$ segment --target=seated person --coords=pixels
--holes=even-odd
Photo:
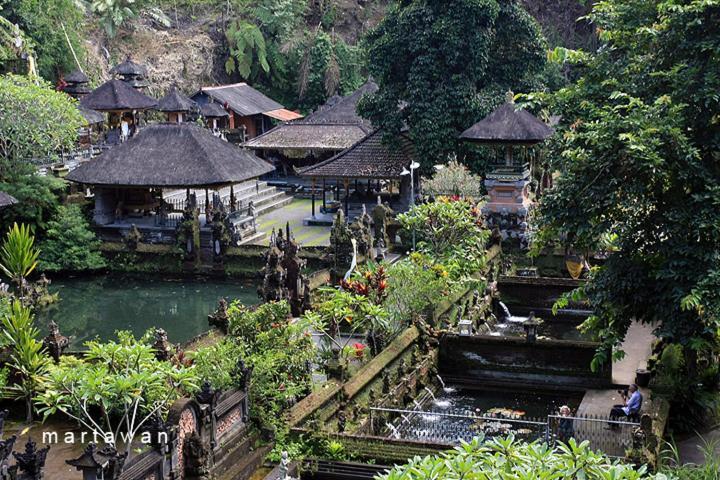
[[[636,384],[631,384],[628,388],[627,393],[622,393],[623,403],[622,405],[614,405],[610,412],[610,420],[616,421],[637,415],[640,411],[642,404],[643,398]]]
[[[557,437],[559,441],[566,443],[573,437],[575,433],[574,431],[573,420],[571,417],[571,409],[566,405],[562,405],[559,410],[559,416],[567,418],[560,418],[558,424],[558,430]]]

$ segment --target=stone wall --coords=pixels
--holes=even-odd
[[[607,366],[595,372],[589,367],[599,344],[592,342],[556,340],[540,340],[530,343],[524,338],[484,336],[479,335],[465,336],[450,334],[442,337],[440,341],[439,362],[441,376],[452,383],[469,384],[521,384],[541,387],[551,383],[557,387],[577,388],[581,389],[607,387],[611,385],[611,367]]]

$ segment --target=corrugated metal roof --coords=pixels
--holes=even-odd
[[[303,115],[293,111],[285,109],[279,109],[271,111],[267,112],[264,112],[264,114],[272,118],[283,121],[288,121],[295,120],[303,118]]]
[[[203,87],[200,92],[194,95],[193,100],[198,95],[204,94],[211,97],[216,101],[222,105],[226,105],[239,115],[246,116],[260,114],[276,110],[284,109],[284,106],[266,96],[257,90],[244,83],[235,84],[212,87]]]

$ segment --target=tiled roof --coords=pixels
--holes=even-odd
[[[415,151],[411,141],[406,135],[402,134],[389,143],[383,141],[383,131],[377,130],[349,148],[329,159],[312,166],[300,170],[300,175],[305,177],[328,178],[360,178],[383,179],[399,179],[404,168],[408,167],[415,159]]]

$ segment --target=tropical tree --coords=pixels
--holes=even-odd
[[[16,284],[21,298],[23,297],[26,289],[27,278],[35,269],[38,263],[38,259],[40,252],[34,245],[35,238],[30,227],[24,224],[18,225],[16,222],[8,231],[5,240],[0,248],[0,270]]]
[[[77,68],[77,63],[83,61],[85,56],[83,32],[84,28],[84,3],[76,0],[15,0],[7,2],[0,2],[0,18],[5,17],[9,22],[18,26],[23,32],[36,55],[39,73],[45,80],[52,81],[58,78],[60,74],[69,72]],[[0,60],[2,60],[2,47],[0,47]],[[17,116],[15,120],[23,118]]]
[[[72,98],[62,92],[55,91],[49,84],[42,83],[38,85],[33,81],[25,77],[14,75],[0,76],[0,181],[14,181],[18,176],[34,173],[33,158],[46,163],[64,149],[72,150],[77,140],[77,131],[85,123]]]
[[[35,398],[45,418],[57,412],[61,412],[76,420],[96,436],[118,450],[123,443],[128,453],[133,439],[145,424],[156,414],[164,419],[171,404],[182,395],[196,390],[198,381],[193,368],[158,360],[155,356],[155,351],[148,341],[149,334],[138,341],[130,332],[118,332],[118,340],[106,342],[91,341],[86,343],[87,352],[83,358],[63,356],[58,364],[50,366],[43,391]]]
[[[554,187],[543,197],[538,217],[542,228],[536,242],[536,250],[563,238],[563,243],[580,251],[603,249],[610,253],[606,263],[593,271],[582,292],[595,313],[585,324],[605,341],[596,360],[609,361],[603,354],[611,347],[618,349],[633,319],[655,326],[655,334],[666,343],[682,346],[684,385],[670,399],[695,402],[703,392],[715,390],[718,381],[716,355],[719,350],[720,312],[720,171],[718,161],[720,102],[720,2],[716,0],[608,0],[596,3],[591,18],[601,33],[599,50],[584,61],[578,82],[552,95],[532,96],[564,119],[562,135],[557,136],[550,159],[560,175]],[[686,402],[681,411],[688,412]]]
[[[430,178],[423,179],[422,185],[424,194],[436,196],[440,195],[466,197],[472,199],[478,199],[482,195],[483,189],[483,181],[482,177],[472,174],[469,169],[458,161],[456,156],[452,156],[446,165],[435,165],[437,172]]]
[[[79,206],[75,205],[59,206],[57,213],[53,219],[49,221],[44,237],[41,243],[40,268],[45,271],[71,271],[96,270],[105,266],[105,261],[99,250],[100,242],[90,227]]]
[[[33,419],[33,399],[40,390],[46,379],[51,359],[46,355],[39,331],[34,323],[34,317],[29,307],[23,305],[18,299],[11,303],[9,310],[0,317],[3,333],[3,343],[9,347],[11,352],[9,366],[17,381],[7,386],[4,391],[10,396],[24,400],[26,405],[26,420],[29,424]]]
[[[366,41],[368,53],[368,69],[381,89],[375,94],[365,99],[359,106],[360,113],[390,134],[396,134],[407,127],[425,172],[429,173],[433,165],[457,152],[459,147],[457,139],[460,133],[486,115],[503,100],[507,90],[526,91],[533,85],[532,76],[542,70],[546,62],[546,45],[538,24],[523,10],[518,1],[476,0],[413,0],[394,3],[376,29],[369,33]]]

